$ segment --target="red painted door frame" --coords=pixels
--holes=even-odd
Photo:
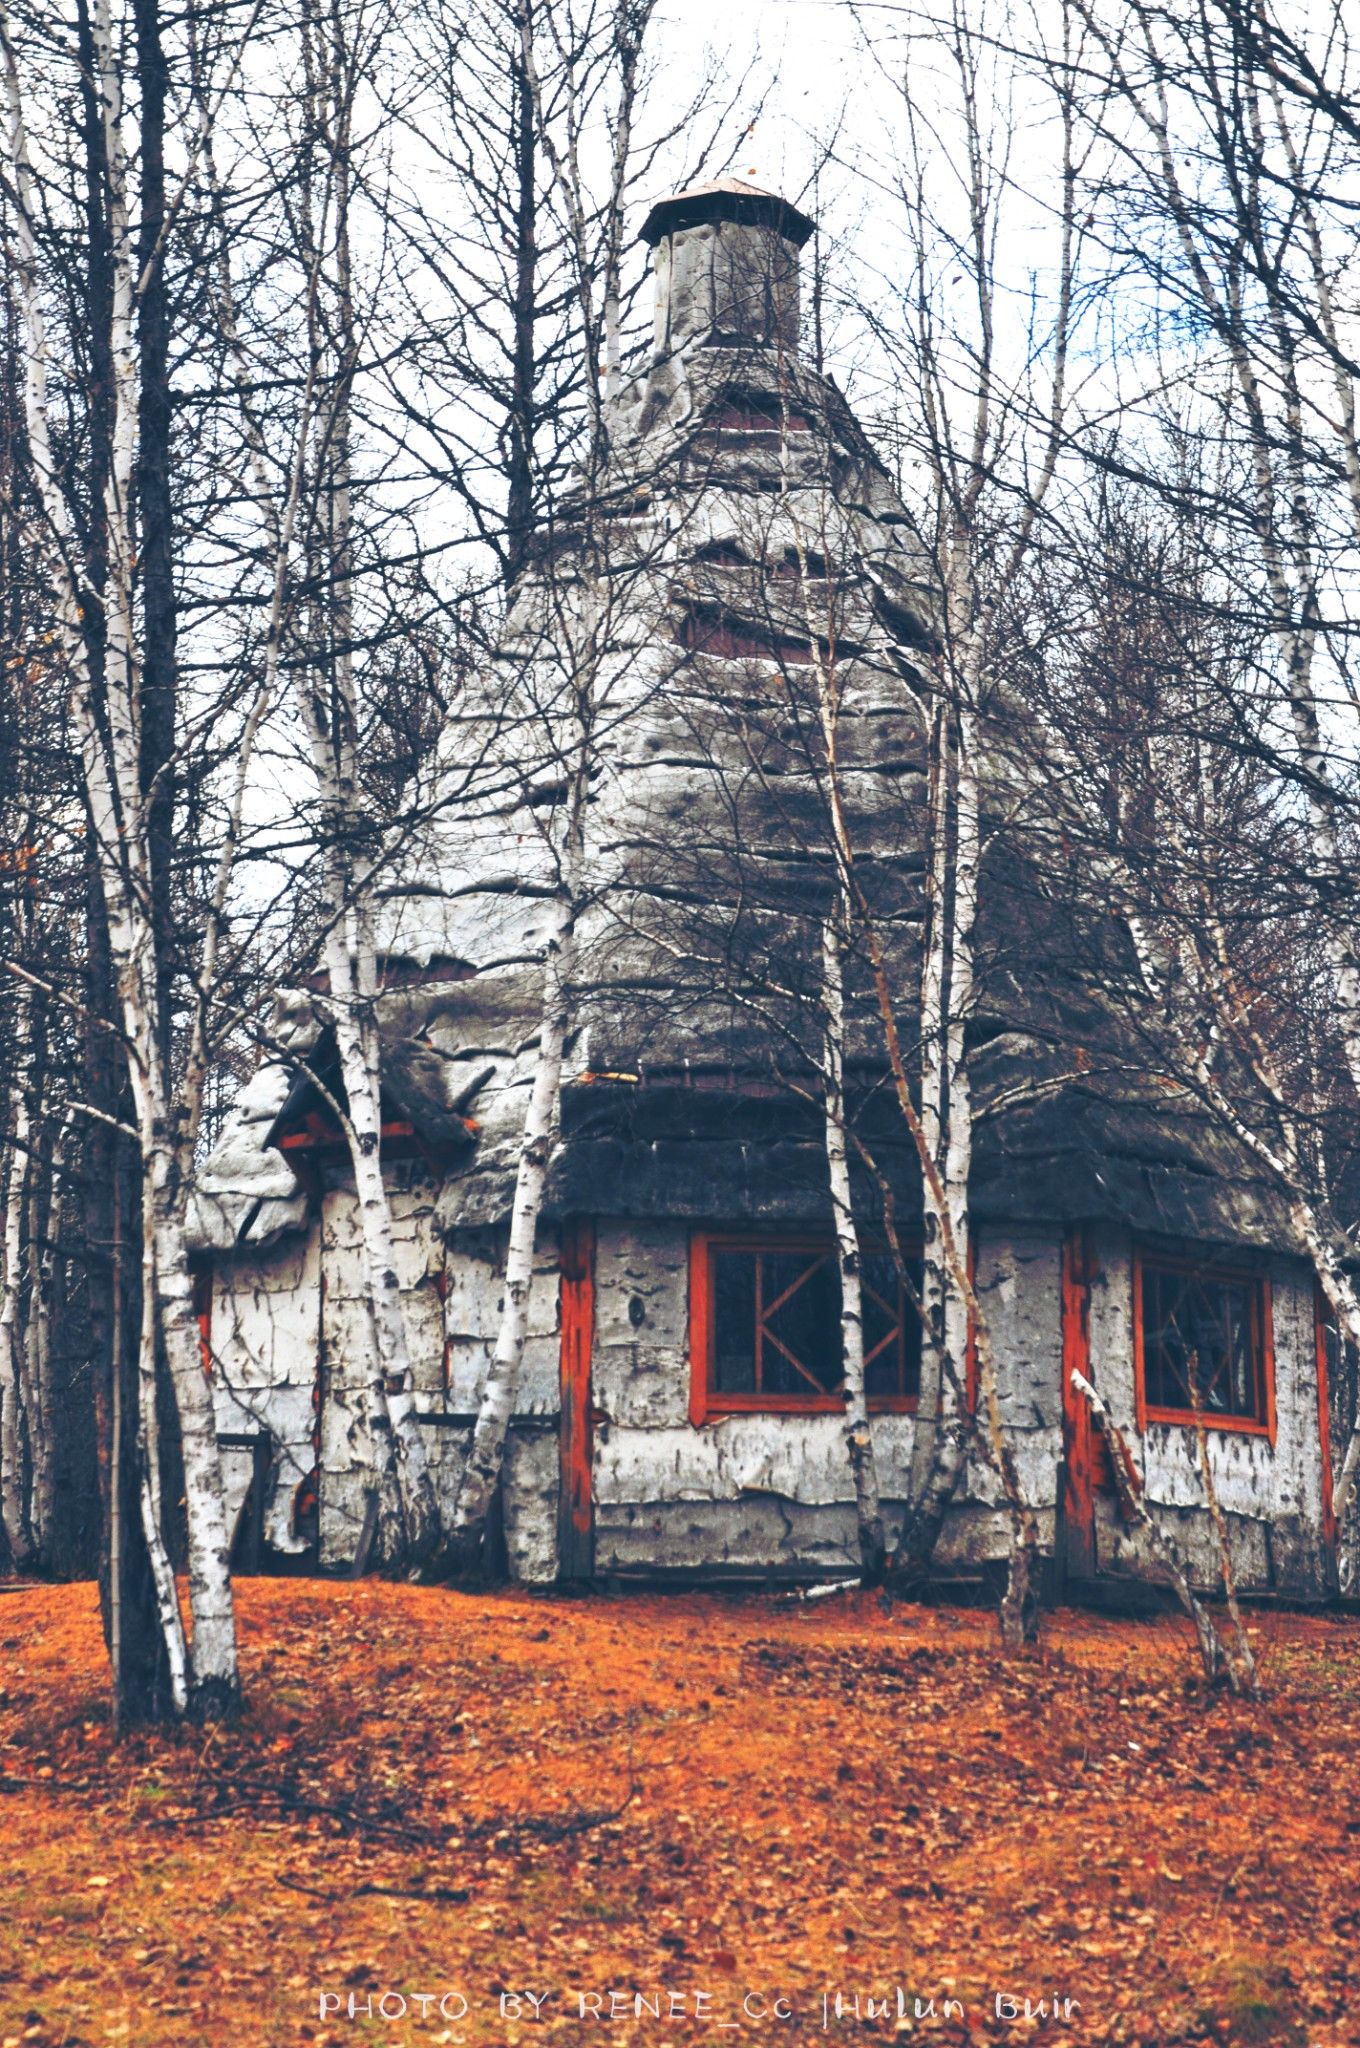
[[[560,1245],[560,1402],[559,1447],[560,1475],[558,1524],[559,1578],[568,1581],[587,1580],[594,1574],[593,1427],[591,1372],[594,1326],[594,1229],[587,1219],[564,1225]]]
[[[1078,1225],[1066,1231],[1062,1249],[1062,1281],[1063,1569],[1074,1578],[1092,1578],[1096,1573],[1095,1494],[1099,1478],[1101,1446],[1096,1439],[1089,1403],[1072,1387],[1073,1370],[1091,1380],[1090,1333],[1090,1291],[1092,1256],[1086,1232]]]

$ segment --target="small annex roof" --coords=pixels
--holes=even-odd
[[[815,222],[784,198],[737,178],[728,177],[689,187],[654,204],[641,228],[640,239],[652,247],[665,236],[686,228],[711,223],[726,222],[771,228],[800,249],[815,231]]]
[[[429,1154],[466,1152],[474,1142],[474,1126],[448,1099],[447,1063],[432,1047],[395,1034],[385,1038],[382,1079],[382,1112],[384,1120],[397,1119],[409,1124],[416,1140]],[[340,1137],[331,1112],[331,1103],[345,1104],[345,1090],[333,1031],[328,1028],[321,1032],[306,1064],[294,1070],[291,1086],[263,1140],[265,1148],[287,1152],[287,1140],[301,1130],[309,1113],[319,1114]]]

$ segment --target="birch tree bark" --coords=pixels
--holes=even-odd
[[[1188,1567],[1176,1546],[1149,1514],[1137,1477],[1128,1445],[1095,1388],[1077,1371],[1072,1374],[1074,1388],[1089,1405],[1094,1418],[1109,1447],[1116,1492],[1126,1521],[1143,1536],[1194,1626],[1206,1680],[1212,1685],[1225,1673],[1234,1692],[1239,1689],[1236,1667],[1226,1654],[1211,1614],[1195,1591]]]
[[[8,17],[0,14],[0,60],[3,64],[18,299],[26,340],[25,417],[33,478],[42,513],[41,541],[53,587],[116,987],[140,1152],[150,1241],[146,1269],[157,1312],[143,1322],[144,1370],[154,1376],[157,1333],[163,1346],[179,1412],[183,1456],[193,1630],[186,1704],[196,1714],[233,1712],[239,1693],[232,1594],[213,1398],[200,1364],[185,1238],[187,1191],[180,1169],[182,1134],[163,1057],[158,933],[153,916],[148,822],[140,741],[140,693],[133,482],[137,462],[139,399],[133,326],[136,291],[119,75],[107,0],[97,0],[90,21],[94,90],[102,139],[110,240],[108,463],[102,512],[108,565],[102,591],[91,588],[62,492],[49,418],[47,333],[39,283],[36,186],[25,123],[23,90]],[[96,675],[82,623],[90,607],[99,609],[104,629],[103,661]]]
[[[183,1716],[189,1708],[189,1659],[174,1572],[166,1544],[162,1496],[160,1435],[157,1404],[157,1314],[156,1233],[153,1196],[145,1187],[142,1238],[142,1328],[140,1336],[136,1441],[141,1478],[140,1491],[143,1537],[149,1558],[161,1630],[165,1646],[172,1703],[176,1713]]]
[[[570,999],[585,819],[588,729],[581,720],[571,773],[559,890],[543,959],[543,999],[533,1073],[516,1167],[498,1332],[455,1505],[445,1562],[453,1571],[474,1571],[483,1558],[487,1521],[504,1466],[507,1439],[526,1339],[538,1224],[557,1116],[564,1052],[570,1020]]]
[[[1036,548],[1067,430],[1069,398],[1067,370],[1076,264],[1074,107],[1070,79],[1060,77],[1052,108],[1061,141],[1056,193],[1047,201],[1054,234],[1051,296],[1036,314],[1022,363],[1014,367],[998,335],[999,245],[1018,194],[1012,163],[1013,127],[989,21],[943,10],[891,80],[899,113],[897,185],[905,211],[910,261],[895,322],[875,328],[924,412],[921,459],[929,484],[940,599],[940,642],[929,663],[932,692],[926,939],[920,988],[919,1118],[913,1106],[907,1121],[922,1152],[925,1209],[923,1303],[926,1340],[911,1480],[912,1505],[896,1561],[907,1580],[922,1576],[963,1470],[971,1431],[965,1400],[970,1344],[976,1351],[984,1449],[1003,1486],[1013,1541],[1002,1629],[1015,1640],[1029,1632],[1038,1538],[1003,1422],[990,1345],[971,1280],[973,1122],[968,1032],[976,1004],[977,925],[984,852],[984,732],[1007,714],[1002,622]],[[933,150],[940,83],[925,54],[941,61],[962,137],[949,209],[936,211]],[[903,1114],[910,1098],[885,976],[879,1000]],[[1008,487],[1002,481],[1015,443],[1026,451]],[[1067,9],[1061,16],[1062,48],[1074,58]],[[962,294],[939,294],[941,264]]]
[[[841,1294],[841,1360],[844,1379],[844,1432],[855,1494],[862,1577],[866,1585],[878,1584],[884,1572],[886,1543],[865,1381],[861,1251],[854,1215],[846,1138],[845,1063],[845,1022],[843,944],[838,912],[824,920],[822,940],[825,1092],[824,1127]]]
[[[36,1554],[25,1475],[25,1382],[24,1333],[20,1300],[23,1274],[23,1237],[30,1159],[29,1077],[31,1058],[29,1043],[31,1000],[28,989],[21,989],[16,1003],[14,1063],[8,1108],[3,1237],[0,1307],[0,1516],[13,1565],[22,1571],[32,1564]]]
[[[31,1476],[31,1522],[37,1553],[45,1564],[51,1564],[57,1539],[56,1395],[52,1350],[52,1304],[58,1301],[61,1264],[58,1249],[62,1234],[66,1124],[63,1118],[56,1126],[48,1154],[46,1202],[41,1201],[36,1176],[28,1223],[29,1273],[29,1309],[26,1342],[27,1390]]]
[[[610,122],[609,174],[605,195],[592,209],[585,163],[585,116],[579,63],[572,57],[569,24],[552,8],[545,9],[541,27],[554,54],[558,80],[551,100],[544,90],[536,14],[526,6],[520,13],[520,65],[570,253],[570,282],[585,365],[585,427],[575,502],[562,509],[574,531],[572,568],[559,587],[550,569],[540,594],[546,635],[534,660],[542,671],[529,685],[550,725],[552,754],[563,761],[565,779],[552,918],[543,953],[543,996],[531,1084],[515,1170],[499,1326],[445,1550],[445,1568],[466,1572],[484,1560],[487,1520],[503,1472],[510,1424],[526,1339],[535,1246],[559,1104],[564,1052],[571,1021],[571,985],[581,893],[589,777],[593,760],[593,726],[604,649],[622,600],[620,577],[611,571],[602,508],[609,455],[607,397],[613,393],[619,363],[619,269],[623,216],[632,168],[632,130],[641,78],[640,61],[654,0],[618,0],[608,20],[617,92]]]
[[[414,1375],[394,1251],[391,1210],[381,1161],[382,1063],[377,1014],[378,976],[373,924],[374,828],[365,814],[357,753],[359,717],[355,664],[351,475],[352,447],[351,391],[358,351],[350,237],[353,100],[357,85],[355,54],[338,13],[309,8],[304,43],[314,130],[321,146],[321,213],[313,220],[314,194],[304,186],[303,252],[312,282],[307,304],[311,364],[313,471],[317,502],[306,536],[313,586],[319,592],[317,644],[330,658],[298,669],[295,695],[320,796],[323,945],[327,984],[323,1007],[334,1032],[345,1098],[343,1118],[360,1220],[373,1347],[367,1381],[367,1421],[384,1466],[380,1511],[380,1552],[390,1564],[422,1565],[437,1545],[440,1519],[414,1412]]]
[[[969,1425],[961,1373],[966,1354],[957,1345],[949,1307],[953,1300],[937,1221],[927,1201],[924,1212],[921,1311],[923,1331],[921,1383],[914,1429],[908,1517],[894,1560],[894,1581],[905,1585],[924,1578],[965,1463]],[[944,702],[936,701],[930,713],[925,922],[920,1021],[921,1113],[923,1136],[933,1158],[943,1161],[948,1102],[946,1089],[953,815],[951,726]]]

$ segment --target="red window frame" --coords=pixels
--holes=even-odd
[[[732,1394],[714,1388],[713,1250],[728,1250],[782,1254],[820,1254],[835,1259],[835,1239],[811,1234],[792,1235],[699,1231],[691,1235],[689,1269],[689,1323],[691,1379],[690,1418],[696,1425],[715,1417],[751,1413],[808,1415],[844,1413],[844,1400],[835,1394]],[[918,1404],[917,1394],[870,1397],[867,1407],[872,1414],[916,1414]],[[909,1256],[918,1252],[918,1246],[904,1247]]]
[[[1264,1437],[1274,1446],[1277,1432],[1272,1292],[1268,1276],[1256,1269],[1221,1261],[1202,1262],[1135,1247],[1132,1267],[1134,1362],[1136,1423],[1141,1434],[1149,1423],[1195,1427],[1196,1413],[1192,1407],[1155,1404],[1148,1400],[1144,1319],[1144,1273],[1150,1271],[1241,1288],[1247,1292],[1252,1371],[1255,1385],[1255,1411],[1251,1416],[1227,1415],[1203,1408],[1199,1414],[1207,1430]]]

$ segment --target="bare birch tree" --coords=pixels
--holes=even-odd
[[[1037,1537],[1033,1513],[1018,1492],[971,1282],[969,1182],[974,1146],[967,1035],[976,1004],[975,965],[979,903],[989,839],[1002,835],[1015,800],[989,751],[988,730],[1008,718],[1007,633],[1015,592],[1042,537],[1073,404],[1068,369],[1080,249],[1076,217],[1077,143],[1072,95],[1064,78],[1042,112],[1057,143],[1053,189],[1039,196],[1024,189],[1015,162],[1018,80],[989,16],[912,11],[899,73],[892,39],[875,40],[874,59],[895,90],[897,167],[890,174],[901,204],[907,283],[895,305],[873,315],[872,330],[919,422],[901,451],[926,484],[919,515],[932,540],[941,595],[939,647],[933,667],[926,942],[921,981],[920,1140],[928,1157],[923,1305],[928,1336],[911,1485],[913,1509],[898,1559],[904,1579],[921,1575],[965,1462],[970,1434],[961,1411],[970,1337],[976,1343],[989,1458],[1002,1479],[1016,1537],[1006,1627],[1016,1630],[1029,1603]],[[1041,288],[1014,275],[1001,248],[1012,221],[1041,206],[1051,244]],[[1024,293],[1023,346],[1014,347],[1012,329]],[[1063,11],[1064,48],[1072,49],[1075,32]]]
[[[550,569],[540,599],[544,615],[531,657],[549,672],[540,681],[560,734],[554,746],[564,783],[555,853],[556,880],[543,955],[543,993],[533,1070],[514,1182],[499,1329],[453,1514],[447,1556],[453,1569],[469,1569],[482,1553],[487,1520],[502,1472],[508,1428],[524,1349],[534,1250],[560,1091],[580,902],[585,815],[602,660],[628,582],[614,573],[607,534],[609,400],[619,376],[623,218],[635,168],[632,142],[652,0],[621,0],[610,16],[608,46],[616,78],[607,113],[608,167],[602,199],[592,204],[584,162],[592,109],[573,62],[573,20],[567,9],[523,10],[520,19],[520,72],[567,244],[569,286],[583,348],[584,420],[576,498],[561,508],[572,524],[571,570],[561,578]],[[553,102],[543,92],[544,45],[550,53],[557,89]]]
[[[1356,694],[1350,595],[1360,548],[1360,457],[1353,388],[1356,364],[1345,313],[1356,278],[1347,189],[1356,159],[1350,43],[1339,6],[1296,19],[1262,0],[1216,5],[1193,17],[1138,0],[1105,7],[1080,1],[1085,47],[1060,59],[1092,153],[1080,203],[1108,276],[1140,279],[1139,312],[1131,321],[1111,296],[1109,378],[1123,410],[1118,436],[1093,421],[1083,429],[1088,454],[1114,494],[1136,491],[1199,550],[1204,565],[1192,607],[1208,637],[1250,636],[1251,658],[1211,676],[1185,633],[1184,665],[1200,679],[1199,733],[1211,727],[1218,759],[1251,767],[1274,825],[1273,840],[1225,809],[1220,787],[1195,763],[1193,815],[1161,790],[1158,814],[1176,833],[1176,851],[1158,873],[1161,940],[1142,950],[1144,972],[1159,989],[1188,1082],[1277,1187],[1338,1327],[1354,1346],[1353,1219],[1336,1209],[1326,1133],[1354,1123],[1360,1079],[1360,978],[1354,900],[1357,836]],[[1260,994],[1263,922],[1297,992],[1295,1020],[1311,1019],[1305,1046]],[[1349,1506],[1360,1456],[1352,1421],[1334,1485],[1339,1516]],[[1149,848],[1124,840],[1123,854],[1146,880]],[[1208,821],[1221,837],[1218,857],[1205,865]]]
[[[193,1701],[196,1712],[231,1711],[237,1692],[234,1618],[212,1395],[201,1368],[185,1237],[188,1168],[193,1144],[193,1103],[178,1104],[167,1061],[162,968],[168,933],[156,922],[150,792],[144,778],[141,614],[135,496],[140,410],[135,330],[139,286],[119,59],[109,10],[101,3],[91,17],[91,41],[110,235],[109,452],[102,522],[107,559],[96,582],[72,518],[53,437],[49,345],[39,253],[42,212],[26,117],[28,98],[9,21],[0,22],[6,98],[6,171],[26,368],[25,424],[38,516],[33,537],[44,553],[54,600],[115,971],[151,1235],[146,1272],[153,1279],[155,1311],[143,1321],[144,1372],[154,1380],[156,1347],[163,1343],[179,1412],[189,1539]],[[100,613],[104,644],[93,651],[85,621],[94,609]]]
[[[1273,52],[1277,29],[1267,5],[1217,7],[1194,19],[1135,0],[1109,10],[1081,5],[1092,64],[1099,56],[1103,91],[1093,96],[1080,59],[1068,60],[1083,93],[1083,110],[1116,160],[1096,199],[1101,233],[1119,259],[1144,268],[1164,304],[1195,323],[1219,386],[1206,392],[1242,454],[1242,489],[1233,506],[1252,570],[1242,600],[1269,622],[1277,650],[1277,683],[1293,744],[1292,776],[1307,807],[1319,914],[1326,937],[1338,1042],[1354,1087],[1360,1088],[1360,943],[1348,904],[1354,751],[1340,742],[1329,698],[1353,717],[1357,704],[1342,596],[1360,547],[1360,449],[1354,393],[1355,362],[1340,312],[1352,287],[1354,263],[1348,215],[1334,203],[1356,159],[1353,126],[1338,114],[1352,92],[1340,9],[1327,8],[1309,28],[1308,45],[1325,53],[1328,105],[1281,68]],[[1128,232],[1136,222],[1146,231],[1141,246]]]

